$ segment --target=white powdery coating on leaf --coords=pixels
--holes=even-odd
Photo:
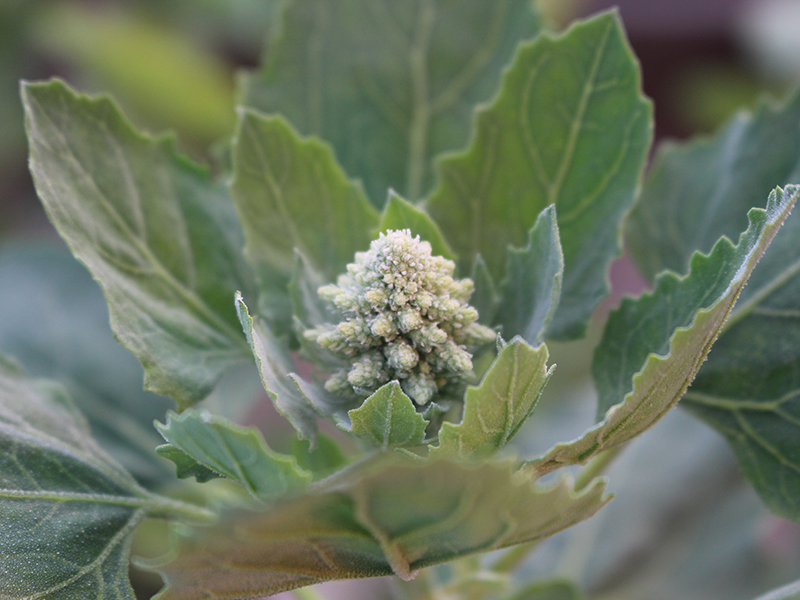
[[[431,256],[431,244],[412,236],[409,230],[389,230],[371,243],[370,250],[356,254],[354,263],[348,265],[346,274],[340,276],[335,284],[323,286],[319,291],[320,297],[340,310],[346,317],[342,322],[307,331],[304,335],[337,355],[351,359],[353,365],[336,373],[325,384],[330,392],[365,398],[387,382],[397,379],[406,393],[420,405],[425,404],[448,384],[463,381],[472,375],[471,350],[482,344],[495,341],[495,332],[477,323],[478,311],[467,304],[473,290],[471,279],[454,280],[455,263],[440,256]]]

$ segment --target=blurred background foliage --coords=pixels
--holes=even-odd
[[[102,298],[87,274],[65,253],[37,203],[29,175],[17,81],[60,76],[82,91],[112,93],[138,127],[151,132],[174,131],[183,150],[218,169],[216,156],[234,122],[236,72],[259,64],[265,41],[275,30],[282,0],[0,0],[0,315],[0,349],[19,358],[32,374],[67,380],[83,399],[101,441],[143,481],[156,485],[169,474],[164,465],[133,463],[131,447],[158,443],[148,423],[162,416],[169,402],[140,391],[141,370],[134,358],[113,343]],[[731,451],[716,433],[677,410],[663,424],[636,440],[609,472],[617,499],[597,517],[546,542],[524,567],[522,576],[560,577],[575,582],[587,597],[598,600],[667,599],[747,600],[800,574],[800,527],[769,514],[739,473]],[[645,93],[655,100],[657,139],[711,132],[739,108],[750,106],[764,91],[782,97],[800,78],[800,0],[535,0],[555,30],[580,17],[617,4],[643,71]],[[595,398],[587,366],[605,313],[623,294],[640,292],[642,285],[629,263],[622,259],[612,267],[613,297],[600,308],[588,340],[552,348],[558,368],[536,415],[519,439],[519,452],[531,456],[559,440],[575,438],[593,419]],[[249,400],[260,394],[257,380],[252,375],[232,377],[231,387],[209,401],[239,396]],[[274,429],[267,401],[254,411],[227,408],[243,419]],[[350,583],[328,585],[327,597],[353,597]],[[153,578],[139,584],[143,599],[158,587]],[[370,582],[369,597],[381,598],[386,586]],[[140,547],[162,534],[144,531]],[[32,313],[46,316],[45,328],[27,317]],[[113,405],[124,420],[97,408]],[[436,575],[447,579],[447,565]]]

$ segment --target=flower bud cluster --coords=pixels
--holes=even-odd
[[[337,283],[319,288],[320,297],[335,306],[346,318],[341,322],[306,331],[305,336],[337,355],[349,359],[353,365],[333,374],[325,384],[329,391],[347,396],[366,397],[388,381],[398,380],[406,394],[420,405],[427,404],[445,385],[465,380],[472,375],[472,351],[478,346],[496,340],[494,331],[477,323],[478,312],[467,303],[473,290],[471,279],[454,280],[454,263],[440,256],[431,256],[431,244],[411,235],[410,230],[390,230],[371,243],[369,251],[356,253],[355,262],[348,265],[346,274],[339,276]]]

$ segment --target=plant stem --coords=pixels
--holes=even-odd
[[[602,474],[624,445],[620,445],[603,451],[596,455],[578,475],[575,480],[574,489],[577,492],[585,488],[596,477]],[[492,567],[493,571],[499,573],[507,573],[512,571],[522,563],[539,542],[539,539],[534,541],[517,545],[509,549]]]
[[[212,523],[217,520],[217,515],[212,511],[202,507],[181,501],[171,499],[153,495],[151,501],[146,507],[147,515],[154,518],[177,518],[200,523]]]

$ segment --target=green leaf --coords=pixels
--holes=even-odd
[[[359,184],[349,181],[336,162],[330,147],[315,138],[303,139],[280,117],[267,117],[250,110],[242,110],[233,141],[233,174],[231,193],[242,222],[246,241],[245,255],[253,267],[261,291],[259,312],[273,327],[291,329],[291,312],[286,288],[292,273],[295,249],[299,251],[326,281],[333,281],[354,258],[355,252],[368,249],[378,217],[375,209],[370,206]]]
[[[500,92],[491,105],[477,112],[477,129],[466,152],[444,158],[439,163],[440,182],[426,206],[461,259],[469,264],[480,252],[496,281],[505,278],[506,245],[523,246],[539,212],[555,203],[565,263],[561,302],[549,329],[549,338],[566,339],[583,336],[587,319],[597,304],[608,294],[606,275],[610,261],[619,253],[618,225],[633,201],[651,138],[651,104],[641,95],[639,70],[616,14],[607,13],[575,25],[558,38],[545,33],[532,42],[521,45],[511,66],[505,73]]]
[[[408,579],[420,568],[470,554],[546,537],[594,514],[609,500],[604,495],[604,483],[599,480],[582,492],[575,493],[566,479],[548,488],[532,483],[529,477],[511,471],[509,463],[467,465],[442,460],[421,462],[386,453],[339,478],[326,479],[328,485],[261,514],[240,515],[214,528],[196,531],[193,538],[185,540],[172,560],[158,568],[168,584],[158,600],[190,600],[205,597],[259,597],[327,580],[393,574]]]
[[[390,187],[416,202],[432,185],[431,157],[466,144],[473,106],[488,100],[519,41],[534,36],[540,27],[529,0],[461,0],[417,0],[403,3],[390,0],[357,0],[345,3],[334,0],[308,0],[288,5],[280,35],[265,52],[265,61],[259,72],[241,78],[243,103],[265,111],[284,114],[303,134],[315,134],[331,142],[348,173],[363,180],[374,203],[382,204]]]
[[[503,284],[502,301],[503,309],[500,318],[503,328],[503,333],[506,339],[518,334],[531,344],[539,344],[558,306],[560,298],[564,264],[554,206],[549,206],[539,215],[528,235],[528,244],[523,248],[518,249],[509,247],[508,256],[507,277]]]
[[[800,157],[800,91],[781,106],[775,107],[762,100],[752,115],[743,112],[736,115],[726,127],[714,136],[685,143],[669,142],[661,145],[645,180],[640,197],[625,224],[625,242],[640,272],[650,281],[665,268],[684,274],[694,251],[707,253],[721,236],[725,235],[732,239],[747,226],[745,215],[756,202],[767,196],[776,185],[800,182],[793,173]]]
[[[312,449],[309,442],[295,437],[291,439],[291,450],[301,468],[312,472],[315,479],[321,478],[331,474],[347,464],[348,460],[337,443],[329,437],[318,433],[316,448]]]
[[[240,255],[241,233],[233,210],[222,188],[210,180],[207,174],[176,153],[171,138],[154,140],[137,133],[108,98],[91,99],[75,93],[60,81],[22,85],[33,179],[48,215],[77,258],[85,264],[102,287],[109,305],[112,327],[118,340],[138,357],[144,368],[146,389],[173,397],[183,409],[206,396],[224,371],[247,355],[247,347],[230,304],[235,289],[243,289],[250,276]]]
[[[333,371],[344,366],[345,361],[313,341],[307,340],[303,335],[303,331],[329,323],[335,323],[341,321],[342,317],[327,303],[321,299],[318,293],[319,288],[326,282],[299,250],[295,250],[295,259],[292,276],[288,286],[288,290],[294,315],[293,320],[295,330],[301,351],[301,356],[320,367]]]
[[[294,456],[277,453],[269,448],[260,432],[253,427],[244,428],[220,417],[214,416],[207,412],[189,409],[180,415],[169,413],[166,424],[156,423],[157,429],[169,444],[183,452],[201,465],[241,485],[256,499],[267,502],[273,501],[283,496],[302,490],[310,481],[311,473],[300,468]]]
[[[788,218],[751,277],[710,356],[680,403],[723,434],[732,446],[746,475],[769,508],[778,515],[800,521],[800,215],[794,214]]]
[[[503,298],[494,279],[488,269],[488,268],[481,254],[477,254],[472,267],[471,278],[474,284],[474,290],[469,303],[478,310],[480,322],[487,325],[494,323],[496,314],[502,303]]]
[[[445,240],[438,226],[424,210],[410,203],[390,189],[387,202],[384,207],[378,227],[378,231],[411,229],[412,235],[419,235],[421,239],[430,242],[432,249],[432,254],[442,256],[451,260],[456,260],[456,256]]]
[[[626,298],[610,316],[595,354],[593,372],[599,396],[599,412],[603,420],[576,441],[557,445],[542,457],[532,462],[531,467],[541,475],[567,464],[582,463],[602,451],[628,441],[655,423],[676,404],[696,375],[753,269],[800,195],[800,189],[788,185],[785,191],[778,188],[769,196],[766,209],[751,209],[748,214],[750,224],[735,247],[725,236],[719,240],[709,255],[695,254],[692,259],[690,273],[682,278],[669,271],[657,278],[655,290],[637,299]]]
[[[0,532],[0,597],[10,600],[45,598],[56,600],[134,600],[128,577],[128,560],[132,534],[139,522],[147,515],[162,516],[174,511],[177,504],[148,493],[92,440],[87,423],[61,388],[52,383],[28,381],[5,359],[0,359]]]
[[[468,388],[465,395],[465,407],[462,422],[456,425],[445,421],[439,432],[439,446],[432,448],[432,456],[442,454],[464,458],[484,457],[495,452],[506,444],[516,433],[534,409],[548,380],[553,372],[554,366],[547,368],[548,350],[544,344],[535,349],[519,337],[515,337],[500,352],[479,386]]]
[[[194,476],[199,483],[204,483],[214,479],[222,477],[219,473],[210,469],[197,461],[177,447],[170,444],[164,444],[159,446],[155,450],[156,454],[174,463],[176,468],[176,476],[180,479],[185,479]]]
[[[348,411],[352,425],[350,432],[371,442],[375,447],[385,450],[391,447],[418,446],[423,442],[426,427],[429,423],[416,410],[414,403],[401,389],[400,385],[396,380],[384,385],[364,401],[360,408]]]
[[[800,215],[790,216],[753,273],[712,352],[681,404],[724,435],[735,451],[744,472],[773,513],[796,520],[800,519],[800,328]],[[740,115],[711,140],[683,145],[672,145],[659,154],[626,230],[628,243],[641,271],[648,277],[663,267],[683,270],[691,247],[706,248],[712,235],[729,235],[756,194],[780,181],[800,181],[797,165],[800,154],[800,94],[796,94],[784,106],[773,108],[763,102],[752,116]]]
[[[236,309],[262,379],[263,385],[279,412],[294,426],[301,438],[309,440],[313,448],[316,444],[317,427],[316,414],[312,406],[298,387],[296,381],[292,378],[294,367],[291,357],[284,346],[280,344],[262,319],[252,319],[241,295],[236,295]]]

